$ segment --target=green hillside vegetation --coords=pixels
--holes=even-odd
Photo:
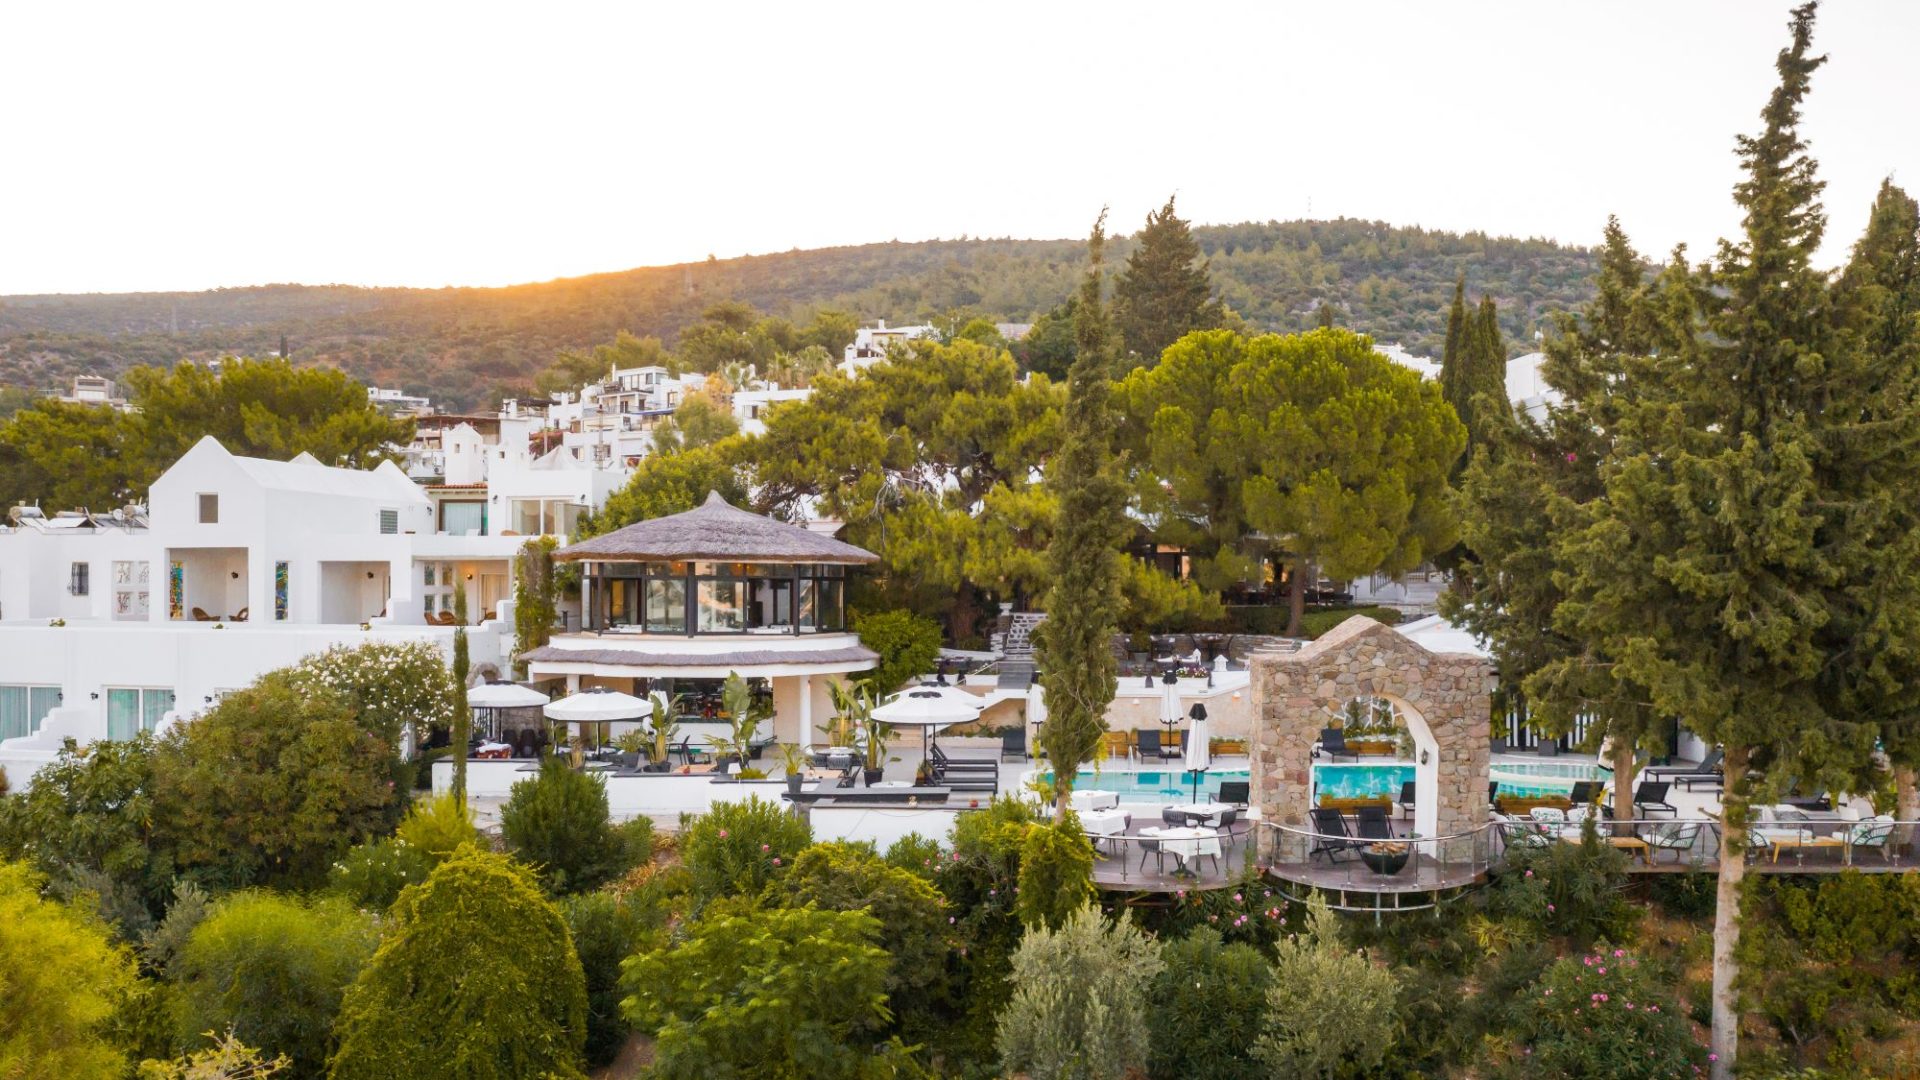
[[[0,387],[59,387],[77,373],[119,374],[135,365],[275,352],[284,334],[296,362],[333,365],[368,383],[422,392],[451,408],[486,406],[498,395],[530,389],[535,375],[563,352],[589,349],[625,331],[673,344],[712,304],[733,299],[804,325],[822,310],[899,323],[937,319],[1030,322],[1061,305],[1074,289],[1083,248],[1077,240],[958,239],[799,251],[626,271],[503,288],[415,289],[272,285],[201,292],[0,297]],[[1197,227],[1192,230],[1222,303],[1254,330],[1299,331],[1319,325],[1318,304],[1338,305],[1341,325],[1428,355],[1440,355],[1452,285],[1464,270],[1470,289],[1496,299],[1506,339],[1521,351],[1552,313],[1574,309],[1588,298],[1597,264],[1592,252],[1540,240],[1495,238],[1345,219]],[[1138,237],[1115,240],[1111,257],[1119,266],[1133,250]]]

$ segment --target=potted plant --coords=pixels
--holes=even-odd
[[[730,736],[714,739],[716,758],[723,762],[728,761],[743,764],[752,757],[758,725],[768,715],[764,704],[757,699],[748,683],[736,672],[730,672],[722,687],[721,695],[723,707],[727,713],[731,724]]]
[[[829,694],[835,711],[833,717],[818,730],[827,738],[829,747],[851,749],[857,745],[863,726],[864,713],[872,707],[870,691],[862,684],[837,682],[829,683]]]
[[[644,769],[649,772],[666,772],[670,770],[669,752],[678,727],[674,720],[678,707],[678,698],[670,699],[656,693],[652,698],[651,739],[650,762]]]
[[[865,737],[865,764],[863,772],[866,785],[870,787],[883,778],[886,750],[886,740],[890,733],[888,725],[874,719],[871,714],[871,700],[864,711],[863,726]]]
[[[797,744],[788,743],[781,746],[782,761],[789,794],[797,796],[801,791],[806,763],[806,758]]]
[[[1409,860],[1411,852],[1410,845],[1404,841],[1377,841],[1363,846],[1360,850],[1361,859],[1374,873],[1389,876],[1399,873]]]
[[[632,770],[639,768],[639,758],[649,745],[645,732],[635,728],[623,732],[614,738],[613,744],[618,753],[616,759],[621,768]]]

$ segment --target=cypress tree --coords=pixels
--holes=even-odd
[[[472,717],[467,698],[470,661],[466,626],[468,621],[465,588],[457,585],[454,591],[454,613],[458,626],[454,634],[452,671],[454,686],[451,731],[454,759],[451,792],[461,807],[466,806],[466,784]]]
[[[1212,299],[1208,267],[1186,221],[1177,216],[1172,195],[1160,210],[1149,214],[1137,244],[1114,287],[1116,315],[1126,349],[1145,364],[1155,363],[1167,346],[1192,331],[1219,327],[1223,313],[1218,302]]]
[[[1464,289],[1464,269],[1456,278],[1456,287],[1449,313],[1446,338],[1441,364],[1440,382],[1444,398],[1452,405],[1464,423],[1466,419],[1468,401],[1465,346],[1468,320]]]
[[[1622,400],[1613,457],[1601,466],[1605,497],[1554,544],[1568,593],[1555,615],[1556,629],[1592,647],[1596,663],[1612,663],[1621,681],[1646,689],[1650,706],[1724,749],[1726,775],[1714,931],[1712,1013],[1715,1080],[1731,1077],[1738,1051],[1737,953],[1751,803],[1795,777],[1839,791],[1850,790],[1868,766],[1877,723],[1854,709],[1900,675],[1900,667],[1861,648],[1864,634],[1916,585],[1912,526],[1889,505],[1913,497],[1912,384],[1857,347],[1857,337],[1836,324],[1827,278],[1811,265],[1825,226],[1816,167],[1797,131],[1800,107],[1822,58],[1809,55],[1815,5],[1793,12],[1791,45],[1776,60],[1780,81],[1763,112],[1763,130],[1736,142],[1745,175],[1733,193],[1744,214],[1742,238],[1722,243],[1713,264],[1690,273],[1678,259],[1652,309],[1674,340],[1631,366],[1636,392]],[[1913,653],[1916,640],[1887,638],[1901,653]]]
[[[1055,778],[1055,822],[1066,818],[1076,769],[1092,759],[1106,726],[1105,713],[1115,693],[1117,667],[1111,644],[1122,608],[1123,545],[1130,532],[1125,486],[1112,449],[1116,423],[1110,400],[1115,348],[1102,297],[1104,229],[1104,210],[1089,239],[1089,266],[1082,283],[1075,315],[1077,351],[1070,369],[1062,448],[1050,465],[1048,479],[1058,501],[1057,523],[1046,554],[1052,586],[1047,601],[1047,618],[1037,630],[1037,651],[1049,717],[1041,740],[1051,760]]]

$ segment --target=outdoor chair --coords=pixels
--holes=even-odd
[[[1238,822],[1240,813],[1239,809],[1231,809],[1222,812],[1219,816],[1219,824],[1216,828],[1216,834],[1222,841],[1223,848],[1229,850],[1234,846],[1237,836],[1233,826]]]
[[[1489,807],[1498,810],[1498,789],[1499,785],[1497,781],[1493,781],[1488,784]]]
[[[1161,814],[1163,824],[1170,827],[1178,827],[1183,828],[1187,826],[1187,817],[1183,812],[1174,807],[1163,807]]]
[[[1363,806],[1357,809],[1357,834],[1360,839],[1366,841],[1389,840],[1393,839],[1392,829],[1385,808],[1377,806]]]
[[[1217,799],[1221,803],[1244,807],[1250,805],[1250,781],[1222,781]]]
[[[1722,770],[1725,752],[1721,749],[1715,748],[1708,753],[1698,765],[1656,766],[1643,769],[1642,775],[1647,778],[1671,780],[1682,776],[1716,774]]]
[[[250,607],[243,607],[236,613],[232,615],[230,621],[241,622],[247,621],[250,613]]]
[[[1146,859],[1150,855],[1156,856],[1159,868],[1164,873],[1165,855],[1163,846],[1160,841],[1144,836],[1138,841],[1142,854],[1140,869],[1144,871]]]
[[[1891,863],[1889,847],[1896,823],[1893,817],[1884,815],[1862,821],[1852,826],[1845,835],[1847,843],[1851,849],[1869,848],[1878,850],[1883,862]]]
[[[209,622],[216,621],[213,616],[209,614],[203,609],[196,606],[191,609],[191,614],[194,621],[203,622]]]
[[[1310,811],[1310,818],[1315,832],[1314,845],[1309,854],[1309,861],[1314,855],[1325,854],[1330,862],[1337,862],[1343,854],[1349,854],[1358,844],[1346,828],[1345,819],[1338,811],[1330,809],[1315,809]]]
[[[1596,782],[1588,781],[1574,782],[1569,798],[1572,804],[1577,807],[1592,804],[1599,796],[1603,786]]]
[[[1508,849],[1540,849],[1550,846],[1553,842],[1551,838],[1539,830],[1539,826],[1532,819],[1522,819],[1504,815],[1496,815],[1503,843]]]
[[[1023,726],[1002,731],[1001,739],[1002,743],[1000,758],[1004,761],[1010,754],[1020,761],[1028,759],[1026,740],[1026,732]]]
[[[1320,751],[1326,754],[1330,761],[1337,761],[1343,756],[1355,761],[1359,760],[1358,755],[1347,748],[1343,730],[1338,728],[1325,728],[1322,732],[1320,742]]]
[[[1149,729],[1141,729],[1136,732],[1136,752],[1141,762],[1153,758],[1163,761],[1178,757],[1178,751],[1169,746],[1163,745],[1161,741],[1161,732]]]
[[[1416,805],[1417,781],[1405,781],[1402,786],[1398,802],[1403,817],[1415,809]]]
[[[1685,853],[1692,851],[1696,845],[1701,827],[1700,822],[1675,822],[1662,825],[1643,837],[1649,849],[1649,864],[1657,860],[1661,852],[1671,850],[1676,852],[1675,864],[1685,860]]]
[[[1677,808],[1666,802],[1671,783],[1664,781],[1641,782],[1637,787],[1633,797],[1634,810],[1637,816],[1648,817],[1655,811],[1660,811],[1672,816],[1677,816]]]

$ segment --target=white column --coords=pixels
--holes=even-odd
[[[799,710],[800,730],[798,741],[802,753],[810,758],[812,754],[812,733],[814,729],[812,714],[813,697],[810,674],[802,674],[799,678]]]

